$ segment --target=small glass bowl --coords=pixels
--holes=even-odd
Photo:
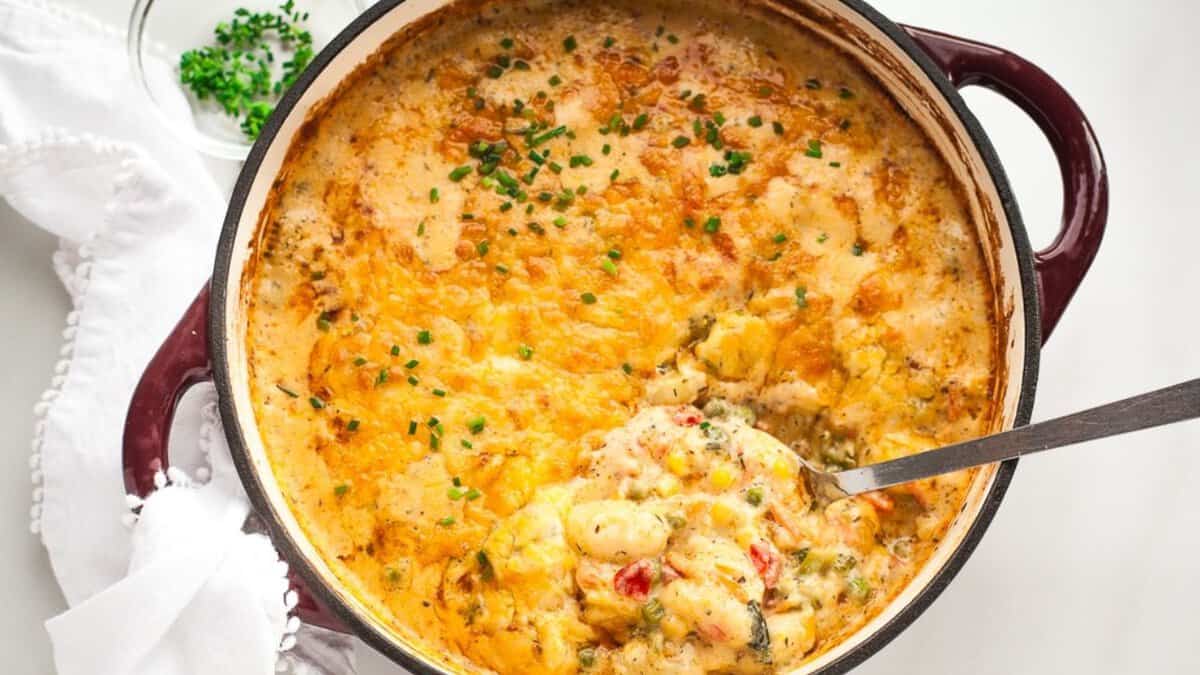
[[[219,158],[244,160],[253,144],[241,130],[239,120],[228,115],[212,100],[200,101],[179,82],[179,59],[185,51],[214,43],[213,30],[218,23],[229,21],[239,7],[253,11],[278,11],[282,0],[135,0],[128,24],[127,50],[132,72],[156,114],[174,133],[201,152]],[[310,13],[305,25],[312,34],[314,51],[319,52],[352,20],[375,0],[295,0],[296,10]]]

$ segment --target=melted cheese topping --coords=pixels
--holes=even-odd
[[[993,298],[974,227],[944,161],[891,99],[851,61],[811,34],[717,6],[642,2],[576,3],[565,1],[471,5],[392,45],[355,75],[297,138],[265,214],[246,287],[251,385],[264,445],[289,504],[316,548],[345,585],[395,631],[455,670],[511,672],[757,672],[791,668],[844,640],[895,596],[919,569],[962,504],[969,474],[947,476],[815,509],[796,477],[796,452],[835,468],[883,460],[985,433],[992,423]]]

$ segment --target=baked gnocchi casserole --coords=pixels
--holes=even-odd
[[[297,135],[260,223],[253,259],[243,282],[249,310],[246,338],[257,422],[278,483],[311,542],[339,579],[391,629],[454,671],[513,673],[760,673],[792,670],[844,640],[890,602],[922,566],[961,507],[971,474],[954,474],[817,507],[798,477],[798,455],[830,467],[850,467],[906,455],[991,431],[997,338],[991,280],[966,202],[941,156],[900,107],[852,60],[802,27],[764,21],[748,4],[675,1],[463,0],[397,36],[326,102]]]

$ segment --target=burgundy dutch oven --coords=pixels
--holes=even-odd
[[[1034,398],[1040,347],[1053,330],[1098,250],[1107,216],[1107,180],[1101,151],[1085,116],[1064,89],[1038,67],[1004,49],[927,30],[898,25],[859,0],[761,0],[754,3],[775,19],[803,24],[837,44],[874,75],[937,145],[961,184],[980,233],[999,299],[998,323],[1004,339],[998,374],[1004,428],[1028,424]],[[348,26],[318,57],[280,103],[251,152],[234,190],[217,252],[213,276],[149,364],[133,396],[124,433],[124,474],[127,491],[144,497],[154,489],[154,475],[168,467],[167,440],[176,402],[191,384],[214,379],[219,395],[221,416],[235,464],[255,510],[290,567],[301,600],[298,611],[304,621],[353,633],[415,673],[445,672],[422,649],[391,633],[362,603],[347,592],[302,533],[272,476],[253,415],[243,353],[244,315],[240,281],[260,213],[290,141],[315,104],[391,36],[452,0],[383,0]],[[865,660],[906,628],[945,588],[977,545],[1000,503],[1017,465],[1015,459],[979,472],[961,513],[924,568],[887,608],[846,641],[801,667],[797,673],[843,673]],[[998,91],[1032,117],[1047,136],[1060,166],[1065,195],[1061,228],[1055,240],[1043,250],[1031,249],[1014,198],[992,145],[956,90],[973,84]]]

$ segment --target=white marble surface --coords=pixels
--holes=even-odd
[[[1200,575],[1196,575],[1200,533],[1200,422],[1089,445],[1024,461],[988,535],[950,588],[908,631],[856,672],[873,674],[920,672],[927,674],[1200,673],[1194,606],[1200,601]],[[1200,181],[1200,139],[1195,129],[1200,42],[1194,35],[1200,4],[1188,1],[1041,0],[875,0],[876,7],[897,20],[989,41],[1012,49],[1044,67],[1068,87],[1091,117],[1109,161],[1112,195],[1109,233],[1095,266],[1044,353],[1035,419],[1042,419],[1199,375],[1200,216],[1194,196]],[[7,579],[0,616],[0,649],[9,673],[53,673],[41,622],[62,607],[41,547],[27,532],[30,409],[48,380],[57,352],[67,299],[50,272],[52,244],[0,204],[0,337],[8,361],[0,380],[0,577]],[[1036,128],[1012,107],[985,91],[966,94],[1000,151],[1035,243],[1052,237],[1060,204],[1057,168]],[[104,20],[123,25],[129,0],[73,0]],[[365,647],[360,652],[363,675],[398,672]]]

